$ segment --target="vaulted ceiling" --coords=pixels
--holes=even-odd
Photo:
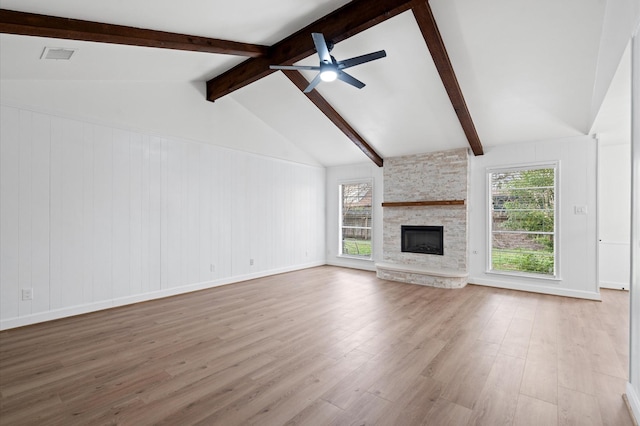
[[[637,0],[491,0],[371,1],[319,0],[299,2],[294,0],[215,2],[198,0],[182,3],[165,0],[90,2],[79,0],[1,0],[0,31],[0,91],[1,101],[161,134],[227,146],[305,163],[331,166],[372,160],[380,165],[385,157],[471,146],[476,155],[502,144],[579,135],[626,124],[620,117],[630,115],[623,93],[628,90],[628,73],[620,72],[622,81],[615,84],[618,96],[603,103],[620,62],[639,8]],[[315,28],[337,43],[331,54],[340,60],[384,49],[388,57],[352,68],[349,73],[367,84],[361,91],[340,82],[320,84],[308,99],[300,89],[315,74],[268,71],[268,64],[317,64],[310,33]],[[61,28],[75,29],[65,34],[43,30],[57,20],[31,20],[37,31],[25,35],[10,25],[14,17],[8,10],[172,33],[139,32],[124,41],[114,26],[100,34],[100,26],[61,21]],[[77,49],[70,61],[39,59],[46,46]],[[431,17],[447,53],[438,52],[428,33]]]

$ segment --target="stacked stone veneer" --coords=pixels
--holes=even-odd
[[[384,171],[384,202],[397,202],[448,200],[465,200],[465,205],[439,206],[383,207],[383,262],[378,265],[377,272],[379,278],[411,283],[451,288],[463,287],[467,282],[467,207],[466,203],[468,188],[468,149],[457,149],[432,153],[390,158],[385,158]],[[444,226],[444,256],[401,252],[401,225]]]

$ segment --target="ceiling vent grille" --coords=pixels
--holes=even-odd
[[[41,55],[40,59],[64,60],[69,60],[76,50],[76,49],[63,48],[45,47]]]

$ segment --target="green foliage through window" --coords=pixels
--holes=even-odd
[[[555,256],[556,208],[555,210],[556,196],[555,167],[539,168],[491,172],[490,177],[491,201],[491,269],[497,271],[507,271],[549,275],[554,276],[556,271]]]
[[[371,245],[372,223],[372,182],[360,182],[340,185],[340,195],[341,199],[340,212],[340,237],[341,243],[340,254],[370,259],[372,254]]]

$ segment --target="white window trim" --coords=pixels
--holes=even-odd
[[[487,216],[485,221],[486,235],[486,256],[485,273],[488,274],[526,278],[540,279],[550,281],[562,282],[561,273],[560,250],[561,240],[559,239],[561,226],[560,222],[561,218],[560,211],[561,188],[560,181],[560,161],[552,161],[548,162],[542,162],[519,164],[502,167],[492,167],[486,169],[486,210]],[[555,196],[554,219],[554,275],[541,274],[513,271],[492,270],[492,213],[491,215],[492,199],[491,174],[498,172],[506,172],[541,169],[542,168],[554,168],[554,174]]]
[[[352,259],[367,262],[374,262],[375,257],[374,230],[373,224],[376,222],[375,211],[374,205],[376,201],[374,179],[372,178],[365,178],[361,179],[356,179],[342,180],[338,181],[338,241],[337,258]],[[357,184],[360,183],[369,183],[371,186],[372,195],[371,208],[371,253],[370,257],[365,257],[346,254],[342,254],[342,186],[346,184]]]

